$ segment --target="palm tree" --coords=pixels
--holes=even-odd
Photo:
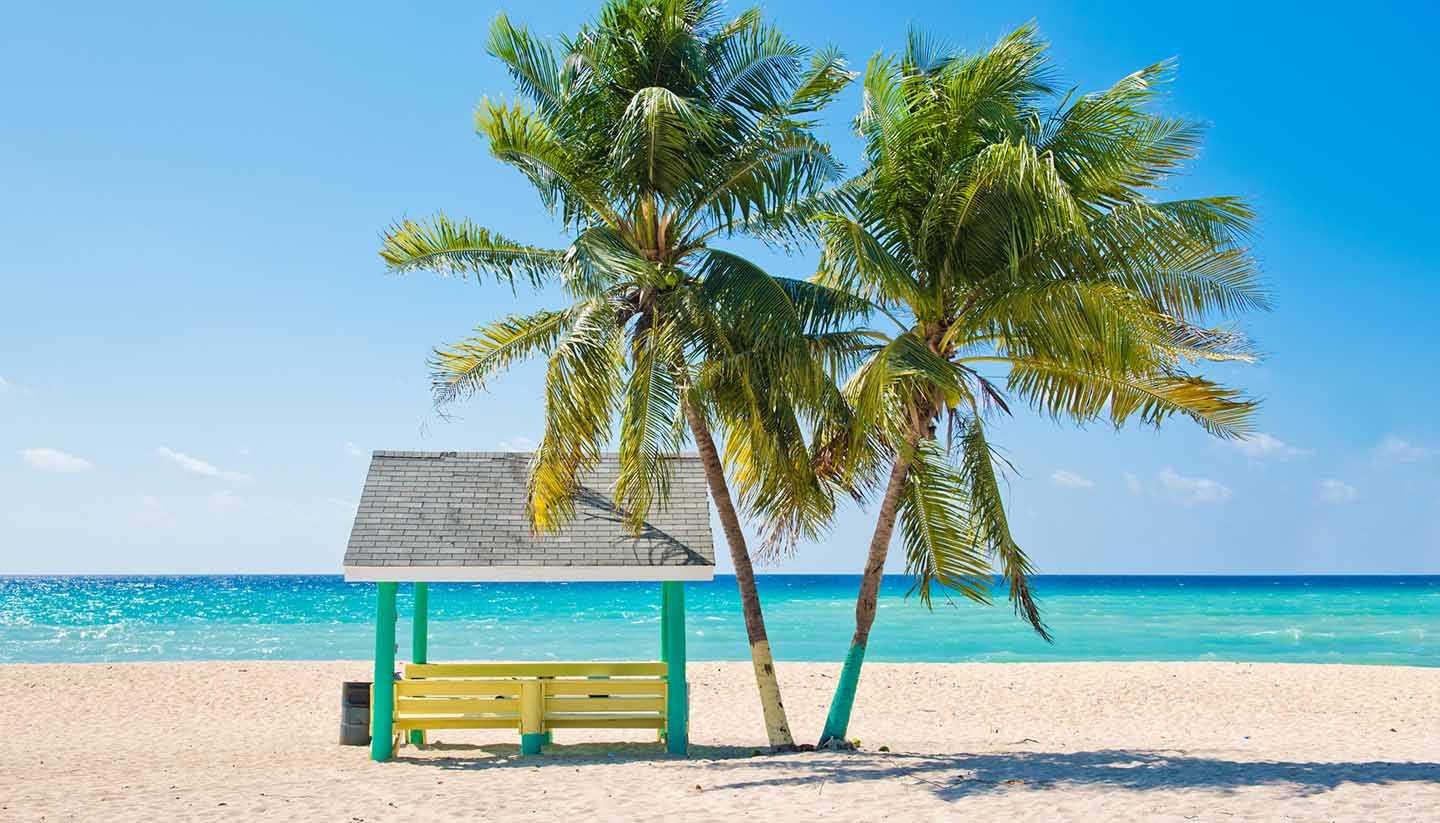
[[[830,427],[818,455],[836,482],[863,490],[883,489],[856,607],[855,631],[820,743],[844,746],[853,698],[870,632],[892,533],[898,523],[914,590],[928,606],[934,586],[985,603],[999,571],[1017,614],[1046,640],[1050,639],[1028,581],[1033,567],[1009,529],[995,452],[986,435],[987,416],[1008,412],[1012,395],[1057,420],[1159,423],[1176,414],[1187,416],[1218,437],[1244,436],[1255,402],[1184,369],[1196,361],[1251,360],[1249,344],[1240,333],[1212,326],[1211,318],[1267,306],[1247,244],[1253,214],[1243,201],[1227,196],[1157,202],[1149,196],[1200,147],[1201,126],[1146,110],[1173,69],[1168,62],[1150,66],[1093,95],[1054,94],[1043,43],[1027,25],[980,54],[964,55],[913,32],[900,58],[876,56],[866,70],[864,107],[856,122],[868,165],[857,178],[810,198],[796,211],[825,244],[816,282],[864,297],[894,322],[895,332],[881,335],[844,387],[854,421],[844,430]],[[982,374],[987,367],[1005,370],[1003,387]],[[775,231],[782,238],[802,229],[796,218]]]
[[[470,223],[440,216],[392,225],[381,253],[391,270],[490,275],[505,283],[558,284],[568,300],[562,308],[501,318],[462,342],[435,351],[435,397],[442,405],[482,390],[496,374],[528,356],[547,357],[544,435],[530,467],[529,512],[535,529],[556,529],[572,515],[576,478],[597,462],[617,422],[621,473],[615,493],[629,524],[638,531],[651,507],[666,499],[673,456],[689,434],[698,448],[734,565],[769,741],[776,748],[793,747],[736,501],[771,522],[776,540],[811,533],[825,523],[831,507],[801,435],[836,393],[824,367],[843,364],[856,339],[844,326],[864,304],[820,285],[770,276],[748,259],[711,246],[718,237],[763,230],[771,216],[840,176],[828,147],[813,136],[811,119],[852,77],[835,51],[813,54],[780,36],[754,9],[725,21],[718,0],[606,0],[597,19],[555,48],[499,15],[491,28],[488,50],[506,63],[524,103],[482,102],[476,121],[494,156],[523,173],[572,238],[567,249],[548,249],[518,243]],[[734,492],[723,469],[732,466]]]

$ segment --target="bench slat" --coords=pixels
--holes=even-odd
[[[667,667],[664,662],[545,662],[406,664],[405,678],[510,678],[607,676],[614,677],[658,677],[666,675]]]
[[[545,683],[546,695],[629,695],[662,696],[666,693],[666,681],[662,679],[646,680],[628,680],[603,679],[599,680],[552,680]]]
[[[402,717],[394,721],[394,727],[396,731],[455,729],[517,729],[520,724],[516,717],[471,717],[459,718],[437,717],[409,718]]]
[[[612,715],[547,716],[545,723],[548,728],[582,728],[586,729],[609,728],[625,728],[658,729],[664,728],[666,723],[665,718],[659,716],[627,715]]]
[[[545,701],[545,710],[548,717],[551,712],[664,712],[665,700],[661,698],[597,698],[579,697],[577,698],[551,698]]]
[[[464,696],[477,697],[489,695],[504,697],[518,697],[521,690],[521,683],[516,681],[454,680],[402,680],[396,682],[396,695],[413,697],[430,696]]]
[[[397,712],[402,715],[433,714],[508,714],[518,716],[519,701],[515,699],[480,698],[476,699],[456,698],[399,698],[397,702]]]

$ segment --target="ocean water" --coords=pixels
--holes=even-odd
[[[912,662],[1118,660],[1282,661],[1440,666],[1440,577],[1336,577],[1044,576],[1036,584],[1055,642],[1047,645],[1019,622],[1001,598],[990,608],[965,601],[925,608],[900,577],[885,581],[867,660]],[[170,576],[162,577],[0,577],[0,662],[92,662],[219,659],[367,659],[373,652],[374,584],[347,584],[337,576]],[[655,584],[431,584],[430,659],[653,659],[659,655],[659,587]],[[768,575],[759,581],[774,653],[784,660],[840,660],[849,642],[857,576]],[[733,577],[719,577],[711,583],[687,585],[688,649],[692,660],[745,660],[749,657]],[[410,586],[400,586],[400,656],[408,659]]]

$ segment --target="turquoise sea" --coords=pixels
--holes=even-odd
[[[1440,666],[1440,576],[1375,577],[1043,576],[1036,585],[1056,642],[1047,645],[1018,622],[1002,599],[994,607],[936,601],[933,611],[907,595],[907,579],[887,579],[867,660],[919,662],[974,661],[1164,660],[1279,661]],[[150,576],[142,577],[0,577],[0,662],[94,662],[215,659],[366,659],[373,653],[374,585],[344,583],[338,576]],[[650,584],[436,584],[432,586],[430,658],[437,660],[498,659],[644,659],[658,656],[659,586]],[[791,660],[839,660],[849,641],[857,576],[768,575],[759,580],[776,657]],[[718,577],[713,583],[687,585],[688,639],[691,660],[745,660],[749,657],[733,577]],[[401,585],[401,658],[408,657],[410,587]]]

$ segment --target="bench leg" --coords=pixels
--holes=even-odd
[[[524,682],[521,687],[520,703],[521,747],[521,755],[540,754],[547,735],[544,726],[544,685],[541,681]]]

